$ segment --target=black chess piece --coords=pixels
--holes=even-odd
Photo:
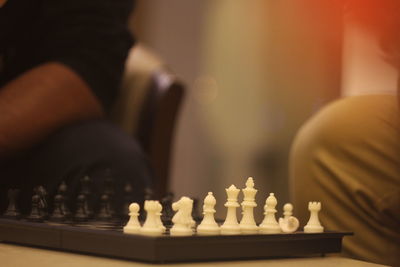
[[[172,206],[174,195],[172,192],[168,192],[166,196],[161,200],[161,203],[163,207],[161,218],[162,222],[167,226],[172,225],[172,218],[174,214],[174,212],[172,208]]]
[[[133,189],[131,183],[127,182],[124,187],[124,201],[122,209],[122,214],[121,214],[123,218],[129,218],[129,207],[130,205],[133,201]]]
[[[104,188],[104,193],[108,195],[109,197],[113,197],[115,193],[114,186],[114,180],[112,172],[112,170],[108,168],[108,169],[105,170]]]
[[[108,212],[111,216],[113,219],[116,215],[116,212],[114,206],[114,200],[115,192],[114,185],[114,181],[111,169],[106,169],[105,171],[104,190],[103,194],[107,195],[108,199],[108,209],[107,207]]]
[[[92,203],[92,199],[91,182],[92,184],[91,178],[87,175],[81,178],[81,194],[85,195],[86,201],[85,199],[84,207],[87,214],[89,218],[92,218],[94,215],[93,207]]]
[[[58,188],[58,194],[62,195],[63,196],[63,200],[60,205],[61,212],[63,213],[66,219],[71,218],[72,214],[70,210],[68,205],[69,201],[67,193],[68,193],[68,187],[64,180],[63,180]]]
[[[85,209],[85,206],[86,198],[84,194],[79,194],[77,198],[76,205],[76,211],[74,217],[75,220],[81,222],[87,221],[89,218],[87,213]]]
[[[199,212],[199,200],[196,198],[193,199],[192,217],[196,222],[200,222],[202,218],[202,217]]]
[[[66,220],[67,218],[64,213],[62,207],[64,200],[64,199],[63,195],[59,194],[58,194],[54,197],[53,206],[53,211],[50,217],[50,220],[53,221],[61,222]]]
[[[46,189],[42,186],[38,186],[34,188],[34,190],[36,194],[39,198],[38,205],[39,212],[41,216],[45,219],[48,217],[48,209],[47,194],[48,196]]]
[[[144,190],[144,199],[147,200],[154,200],[154,192],[152,188],[150,187],[146,187]]]
[[[150,187],[145,187],[143,192],[144,194],[144,201],[149,200],[154,200],[154,192],[152,188]],[[140,211],[139,220],[141,221],[145,221],[147,215],[144,209],[141,209]],[[144,202],[143,205],[144,207]]]
[[[103,193],[100,199],[100,207],[99,212],[97,216],[97,219],[101,221],[110,221],[112,218],[112,214],[111,214],[109,209],[110,205],[110,199],[108,195]]]
[[[65,181],[62,181],[58,188],[58,193],[64,195],[64,197],[67,193],[68,189],[67,183],[66,185]]]
[[[42,222],[44,219],[44,217],[40,210],[40,204],[39,204],[41,200],[39,195],[37,193],[34,193],[33,197],[32,195],[32,203],[30,215],[26,218],[27,220],[35,222]]]
[[[8,192],[8,205],[7,209],[3,215],[3,217],[10,219],[19,219],[21,216],[21,214],[18,207],[18,203],[17,202],[20,191],[19,189],[9,189]]]

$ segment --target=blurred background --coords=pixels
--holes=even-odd
[[[213,191],[217,199],[217,216],[223,217],[225,213],[223,206],[226,200],[225,190],[231,183],[242,189],[248,176],[253,176],[259,192],[257,196],[258,205],[255,215],[262,216],[263,203],[268,192],[275,192],[278,199],[278,209],[288,200],[288,156],[292,140],[301,125],[313,114],[332,100],[346,95],[380,93],[394,93],[397,79],[396,71],[382,59],[382,54],[376,36],[355,18],[344,15],[341,1],[319,0],[282,0],[276,1],[254,0],[250,1],[212,0],[140,0],[130,24],[138,40],[158,56],[177,74],[187,87],[184,103],[180,113],[175,139],[170,189],[178,197],[185,195],[202,200],[208,191]]]

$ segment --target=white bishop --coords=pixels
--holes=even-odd
[[[260,225],[260,232],[266,234],[280,233],[281,231],[280,227],[275,217],[275,213],[278,211],[275,208],[277,204],[277,200],[273,193],[270,193],[269,197],[266,199],[264,209],[264,214],[265,216],[263,221]]]
[[[215,220],[214,215],[216,211],[214,208],[216,204],[216,200],[212,192],[208,192],[208,194],[205,198],[204,201],[203,210],[203,214],[204,216],[202,221],[198,227],[197,228],[197,233],[200,235],[218,235],[220,231],[219,227],[216,221]]]

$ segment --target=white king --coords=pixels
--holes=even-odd
[[[243,195],[244,195],[244,199],[242,203],[241,202],[242,208],[242,214],[243,216],[241,222],[240,220],[240,224],[241,232],[244,234],[256,234],[258,230],[258,228],[255,222],[254,218],[254,214],[253,210],[257,205],[255,201],[255,196],[258,190],[254,189],[254,182],[252,177],[249,177],[246,182],[246,188],[242,189]]]

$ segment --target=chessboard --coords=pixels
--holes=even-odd
[[[318,217],[321,207],[321,202],[309,202],[310,219],[301,232],[298,219],[293,216],[293,205],[289,203],[283,205],[283,216],[277,220],[277,200],[274,193],[270,193],[265,202],[264,209],[264,220],[258,224],[254,220],[255,195],[257,191],[254,187],[253,177],[248,178],[242,191],[233,185],[226,189],[227,199],[225,206],[227,210],[226,220],[218,220],[214,219],[216,199],[210,191],[204,200],[202,217],[196,212],[195,201],[185,196],[173,203],[174,196],[171,192],[160,201],[152,200],[151,190],[147,190],[146,198],[141,209],[139,204],[131,201],[132,197],[130,186],[126,186],[123,207],[115,207],[113,200],[115,196],[111,181],[106,181],[103,193],[98,197],[91,195],[89,176],[81,179],[81,187],[72,210],[67,200],[70,199],[65,181],[60,184],[57,192],[52,198],[48,197],[47,190],[42,186],[34,187],[30,212],[23,214],[18,207],[19,190],[11,188],[8,192],[8,206],[0,221],[0,241],[59,250],[156,263],[222,260],[234,260],[323,255],[329,253],[337,253],[341,251],[343,237],[352,233],[346,232],[328,231],[321,224]],[[236,208],[242,206],[242,217],[239,224]],[[243,201],[239,205],[238,196],[240,190],[243,194]]]
[[[124,234],[122,230],[123,225],[104,225],[93,222],[85,224],[57,224],[49,222],[42,222],[38,223],[21,220],[0,219],[0,240],[4,242],[88,254],[139,261],[158,263],[177,262],[209,261],[214,260],[232,260],[255,259],[282,257],[313,256],[319,256],[329,253],[337,253],[341,251],[343,237],[352,233],[343,232],[326,231],[322,233],[311,233],[298,232],[287,234],[220,235],[200,236],[195,234],[191,236],[171,236],[167,233],[160,236],[150,236],[130,234]]]

